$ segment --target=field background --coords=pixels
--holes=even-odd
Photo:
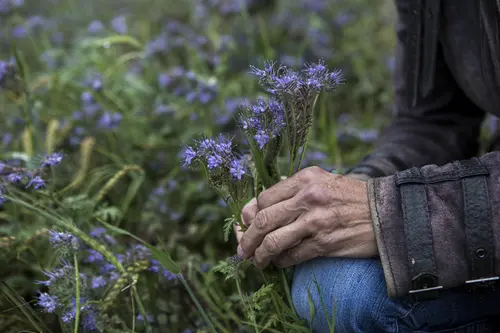
[[[250,332],[233,284],[224,282],[223,276],[211,268],[235,253],[235,239],[225,242],[222,227],[229,210],[205,182],[201,173],[183,168],[179,158],[182,144],[202,134],[231,133],[246,151],[234,119],[239,107],[263,94],[255,79],[248,74],[250,65],[261,67],[266,59],[297,68],[320,59],[344,72],[345,82],[332,96],[322,96],[317,105],[306,164],[343,171],[368,153],[391,114],[391,76],[394,66],[393,49],[395,16],[392,3],[386,0],[261,0],[89,0],[0,0],[0,79],[0,160],[14,168],[34,168],[46,154],[57,152],[64,154],[60,165],[45,173],[46,189],[37,192],[20,185],[8,194],[17,198],[4,203],[0,211],[0,332],[92,332],[208,332],[205,322],[179,279],[151,258],[133,237],[100,229],[102,220],[154,244],[161,243],[176,261],[201,304],[220,332]],[[106,251],[126,268],[126,273],[114,271],[94,248],[81,248],[73,258],[57,247],[49,230],[76,233],[80,240],[86,237],[106,246]],[[81,294],[97,304],[95,309],[82,312],[78,330],[70,317],[76,291],[73,279],[77,266],[82,277]],[[243,287],[249,294],[262,284],[255,272],[249,271]],[[58,295],[58,310],[51,311],[46,295]],[[258,317],[262,323],[271,310],[263,308]],[[16,53],[17,64],[10,62]],[[99,307],[104,299],[106,310]]]

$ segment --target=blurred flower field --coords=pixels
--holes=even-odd
[[[394,40],[392,4],[385,0],[292,0],[164,0],[88,0],[0,0],[0,288],[0,332],[214,332],[283,332],[309,332],[277,323],[268,298],[257,301],[251,317],[245,310],[235,286],[226,282],[220,264],[235,253],[235,240],[223,232],[225,221],[231,214],[227,206],[208,185],[202,173],[184,166],[183,145],[203,135],[230,134],[242,153],[250,149],[235,120],[240,109],[266,94],[250,74],[250,66],[262,67],[265,61],[274,61],[296,69],[320,60],[343,73],[344,83],[332,94],[318,97],[305,164],[342,171],[354,164],[368,152],[391,113],[391,73],[395,64],[392,55]],[[258,298],[263,281],[255,268],[247,269],[240,287],[251,297]],[[249,319],[262,325],[258,331],[249,325]]]

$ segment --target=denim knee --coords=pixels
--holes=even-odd
[[[335,332],[349,333],[384,332],[397,332],[397,318],[403,316],[408,312],[408,308],[402,303],[396,303],[391,301],[388,296],[382,269],[379,261],[375,259],[352,259],[330,258],[318,258],[296,266],[292,286],[292,296],[295,308],[300,317],[307,320],[316,333],[330,332],[328,321],[335,322]],[[317,313],[311,324],[308,291]],[[318,287],[321,293],[321,298],[318,292]]]

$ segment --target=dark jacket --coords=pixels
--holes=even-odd
[[[494,284],[500,273],[500,152],[492,152],[477,158],[480,127],[486,112],[500,116],[500,0],[396,0],[398,16],[397,33],[396,66],[394,81],[395,111],[392,122],[377,144],[375,150],[354,168],[350,173],[367,175],[372,215],[381,259],[390,297],[401,296],[411,293],[422,295],[430,292],[414,293],[420,289],[443,289],[467,285],[474,287]]]

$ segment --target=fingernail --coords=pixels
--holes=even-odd
[[[242,246],[238,246],[237,251],[237,253],[240,257],[245,258],[245,255],[242,248],[240,247]]]

